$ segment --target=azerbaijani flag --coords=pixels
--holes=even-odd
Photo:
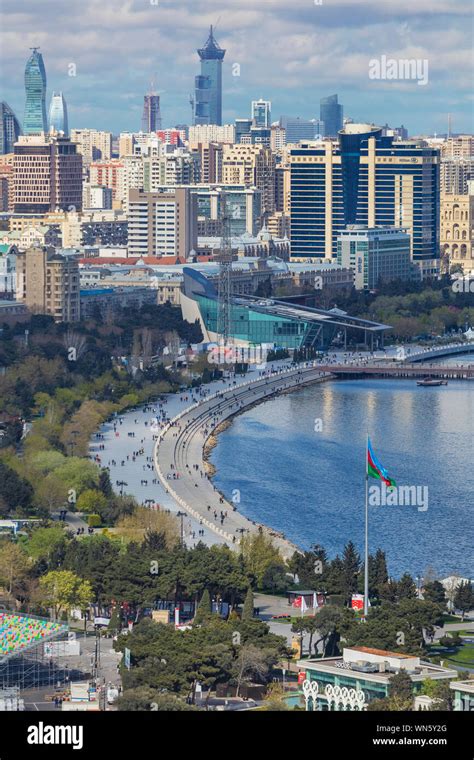
[[[368,439],[367,462],[367,476],[373,478],[382,480],[388,488],[392,488],[396,487],[396,482],[389,476],[387,471],[380,463],[374,453],[370,440]]]

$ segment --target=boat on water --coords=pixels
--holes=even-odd
[[[426,377],[421,380],[417,381],[417,385],[420,386],[436,387],[449,384],[447,380]]]

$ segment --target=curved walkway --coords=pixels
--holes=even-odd
[[[247,532],[257,532],[260,528],[271,537],[284,556],[291,556],[297,547],[276,531],[248,519],[238,512],[234,504],[226,500],[209,479],[204,461],[206,443],[214,431],[226,420],[240,412],[279,393],[292,391],[305,385],[329,378],[329,372],[322,372],[316,364],[311,363],[304,366],[283,370],[243,383],[225,391],[220,391],[184,410],[171,420],[161,432],[155,445],[154,462],[160,481],[181,508],[194,517],[200,525],[212,531],[229,545],[237,547],[243,534]]]

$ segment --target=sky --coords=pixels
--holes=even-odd
[[[260,97],[272,101],[272,122],[283,114],[318,119],[320,98],[337,92],[345,114],[355,121],[407,126],[411,135],[446,133],[450,113],[453,133],[473,132],[473,103],[472,6],[469,0],[0,0],[3,27],[0,54],[2,100],[6,100],[22,122],[24,107],[24,70],[30,47],[39,46],[44,58],[48,81],[47,108],[53,91],[63,91],[68,105],[70,127],[104,129],[115,133],[140,130],[144,96],[152,84],[161,97],[163,127],[191,121],[190,95],[200,66],[196,49],[206,42],[210,23],[216,25],[215,39],[226,52],[223,68],[223,123],[249,116],[251,101]],[[419,75],[407,80],[397,65],[402,58],[418,61]]]

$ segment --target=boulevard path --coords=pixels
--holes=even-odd
[[[243,410],[270,397],[299,388],[306,384],[319,381],[331,376],[322,372],[315,363],[310,362],[293,368],[281,368],[263,373],[255,379],[243,382],[226,390],[218,391],[211,396],[199,401],[173,418],[160,433],[154,450],[154,460],[159,479],[177,503],[180,509],[193,516],[200,530],[210,530],[230,546],[237,548],[244,533],[255,533],[262,530],[269,535],[285,557],[291,556],[297,548],[282,535],[267,527],[250,520],[238,512],[238,494],[235,494],[235,503],[228,501],[214,486],[203,463],[207,441],[223,422]]]
[[[210,436],[213,428],[231,415],[273,395],[321,378],[321,372],[311,364],[290,369],[288,362],[274,362],[263,372],[253,368],[241,382],[232,374],[226,378],[182,393],[166,394],[161,401],[127,411],[104,423],[93,437],[89,449],[90,458],[109,470],[111,482],[115,492],[132,495],[139,503],[148,507],[184,513],[181,519],[184,542],[190,547],[201,541],[208,544],[225,543],[237,549],[243,530],[258,531],[258,526],[235,512],[232,504],[220,502],[220,496],[208,479],[200,476],[200,471],[206,472],[202,460],[205,436],[193,429],[201,426],[195,416],[203,414],[203,428]],[[194,425],[186,435],[187,446],[182,447],[183,440],[176,437],[178,423],[168,430],[168,423],[184,412],[191,415],[189,420],[180,420],[181,433],[187,421]],[[286,541],[277,539],[285,555],[292,554],[296,547]],[[220,399],[212,396],[223,391],[226,397],[236,394],[240,399]],[[193,472],[199,478],[198,487],[194,486]],[[224,402],[225,406],[214,414],[213,409]],[[221,525],[221,511],[228,514]],[[162,439],[156,452],[156,443],[161,433]],[[172,479],[172,472],[184,477]],[[199,464],[199,471],[193,470],[193,464]],[[179,452],[174,445],[180,442]],[[198,408],[194,406],[199,402],[203,405]],[[266,382],[271,377],[272,383]]]

